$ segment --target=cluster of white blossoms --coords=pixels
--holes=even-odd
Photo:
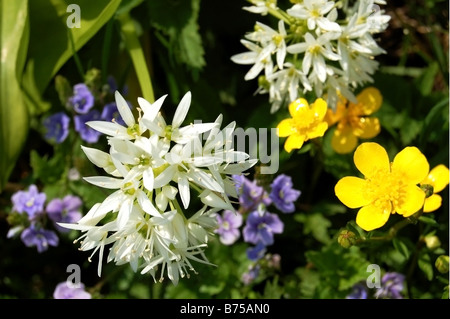
[[[213,123],[199,123],[182,126],[191,104],[191,92],[186,93],[178,105],[171,124],[167,124],[160,110],[167,94],[151,104],[143,98],[138,98],[139,112],[137,121],[125,99],[116,91],[115,98],[119,112],[126,125],[122,126],[117,122],[96,121],[86,122],[90,127],[106,135],[109,147],[109,153],[93,148],[81,147],[89,160],[111,176],[84,177],[86,181],[99,187],[111,189],[111,194],[91,208],[85,216],[75,224],[59,223],[62,227],[83,231],[82,236],[75,241],[80,243],[80,251],[94,250],[89,260],[99,251],[98,275],[101,275],[102,263],[105,247],[110,246],[107,262],[113,261],[118,265],[129,263],[135,272],[150,273],[156,281],[157,271],[161,282],[165,275],[176,285],[180,277],[189,276],[189,271],[195,271],[191,261],[210,264],[203,251],[217,226],[216,213],[222,210],[234,210],[231,199],[238,198],[232,175],[241,174],[256,163],[257,159],[250,159],[248,154],[232,149],[234,122],[221,129],[222,115]],[[198,196],[192,196],[191,192],[196,192]]]
[[[379,64],[374,57],[385,52],[374,39],[374,35],[385,30],[390,19],[379,6],[387,3],[380,0],[335,1],[321,0],[290,0],[294,4],[289,9],[283,10],[277,6],[276,0],[247,0],[253,5],[244,7],[245,10],[265,16],[270,14],[279,20],[276,29],[260,22],[256,22],[254,31],[247,34],[240,42],[249,50],[232,56],[231,60],[237,64],[252,65],[245,76],[245,80],[259,79],[256,93],[269,95],[271,114],[310,91],[314,92],[317,98],[327,94],[328,107],[334,108],[340,94],[356,104],[355,89],[368,82],[373,82],[372,76],[377,69]]]

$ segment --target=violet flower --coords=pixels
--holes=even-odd
[[[90,109],[94,106],[94,97],[88,87],[84,83],[80,83],[73,86],[73,96],[69,97],[68,101],[75,111],[80,114],[84,114],[88,113]]]
[[[45,138],[48,140],[53,141],[58,144],[62,143],[67,137],[69,133],[69,126],[70,120],[69,116],[63,112],[59,112],[49,116],[43,121],[43,125],[45,126],[46,130]]]
[[[257,211],[252,211],[248,216],[246,221],[246,225],[243,230],[244,241],[249,242],[255,244],[262,242],[266,246],[273,244],[274,240],[273,236],[277,233],[282,233],[284,228],[284,224],[283,223],[276,214],[265,212],[261,213]]]
[[[284,213],[291,213],[295,211],[294,203],[302,193],[298,190],[294,189],[291,177],[283,174],[281,174],[275,178],[271,185],[271,189],[270,198],[277,209]]]
[[[220,235],[220,241],[225,245],[230,245],[234,243],[240,236],[239,227],[242,225],[243,219],[241,214],[237,212],[233,212],[228,210],[225,210],[222,215],[217,214],[216,218],[219,226],[215,231],[216,233]]]
[[[82,213],[79,211],[82,205],[82,201],[79,197],[71,195],[67,195],[62,199],[57,198],[52,200],[47,204],[46,209],[47,214],[51,220],[55,223],[55,227],[61,232],[65,233],[70,231],[70,229],[61,227],[57,223],[61,222],[64,223],[75,223],[82,218]]]
[[[29,186],[28,191],[19,191],[14,194],[11,199],[13,203],[13,210],[21,213],[26,212],[30,220],[34,219],[37,215],[43,212],[44,206],[46,199],[46,193],[40,193],[36,185],[33,184]]]
[[[40,254],[45,251],[51,246],[57,247],[59,243],[59,239],[55,232],[38,227],[33,224],[31,226],[23,230],[21,234],[21,239],[24,244],[28,247],[35,246]]]

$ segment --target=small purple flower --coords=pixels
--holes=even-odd
[[[79,197],[71,195],[67,195],[62,199],[57,198],[52,200],[48,203],[46,207],[46,211],[49,217],[55,224],[55,226],[60,232],[67,232],[71,230],[60,226],[55,223],[59,222],[68,223],[76,223],[82,216],[80,209],[82,205],[82,201]]]
[[[50,246],[58,246],[59,242],[59,239],[55,232],[41,228],[34,226],[36,225],[32,225],[25,229],[21,234],[21,239],[26,246],[29,247],[36,246],[39,253],[46,251]]]
[[[45,137],[47,140],[51,140],[58,144],[62,143],[67,137],[69,132],[69,126],[70,120],[69,116],[63,112],[59,112],[47,117],[43,122],[44,127],[45,125],[46,131]]]
[[[117,106],[115,102],[111,102],[107,104],[106,104],[103,109],[101,115],[101,119],[105,121],[113,121],[123,126],[127,126],[126,125],[119,112]]]
[[[251,267],[249,267],[249,269],[247,272],[243,273],[241,279],[244,284],[247,285],[251,284],[258,276],[261,268],[259,265],[255,265]]]
[[[91,299],[91,294],[86,291],[85,292],[85,287],[83,283],[73,284],[73,282],[70,286],[66,281],[58,284],[55,289],[53,295],[54,299]]]
[[[387,299],[403,299],[401,293],[404,288],[404,284],[405,276],[402,274],[395,272],[388,272],[381,278],[381,288],[378,288],[374,295],[378,300],[378,298]]]
[[[46,199],[46,193],[39,193],[38,189],[36,185],[32,184],[27,191],[19,191],[13,194],[12,198],[13,206],[13,210],[21,213],[25,212],[29,215],[29,220],[31,220],[37,215],[43,212],[44,206]]]
[[[78,115],[74,116],[75,128],[76,131],[79,132],[81,139],[89,143],[96,143],[99,139],[101,133],[93,129],[84,123],[91,121],[100,120],[100,112],[96,110],[92,110],[92,111],[86,114],[82,115]]]
[[[256,210],[260,202],[267,206],[271,203],[269,196],[263,187],[257,185],[255,181],[251,181],[241,175],[233,175],[237,192],[239,196],[239,201],[241,206],[247,211]]]
[[[267,250],[265,245],[261,242],[258,242],[255,246],[247,249],[246,251],[248,259],[253,260],[251,261],[256,261],[260,259],[265,255],[266,251]]]
[[[84,83],[80,83],[73,86],[73,96],[69,97],[69,103],[77,113],[82,114],[86,114],[94,105],[94,97],[88,87]]]
[[[348,296],[347,294],[346,299],[367,299],[368,295],[367,288],[366,286],[360,283],[356,284],[352,287],[352,291]]]
[[[259,211],[252,211],[248,216],[246,221],[246,225],[243,230],[244,241],[249,242],[255,244],[262,242],[266,246],[273,244],[274,240],[273,235],[276,233],[282,233],[284,228],[284,224],[283,223],[276,214],[265,212],[261,215]]]
[[[240,233],[239,228],[242,224],[243,220],[241,213],[234,212],[227,210],[225,210],[222,215],[222,216],[218,214],[216,217],[218,222],[219,228],[214,231],[220,235],[220,241],[225,245],[231,245],[240,237]]]
[[[302,193],[299,190],[293,189],[293,184],[290,176],[282,174],[275,178],[271,185],[272,190],[269,196],[276,207],[282,212],[287,213],[291,213],[295,211],[294,203]]]

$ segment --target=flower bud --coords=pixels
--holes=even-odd
[[[434,191],[434,187],[432,185],[428,184],[421,184],[420,187],[425,193],[426,194],[426,198],[431,197],[429,196],[433,195]]]
[[[441,245],[441,243],[438,237],[433,235],[434,236],[428,236],[424,237],[424,240],[426,244],[427,248],[430,248],[428,249],[433,250],[437,248]]]
[[[348,248],[355,244],[358,238],[358,236],[353,232],[346,229],[345,229],[341,231],[338,237],[338,242],[342,247],[347,248]]]
[[[447,255],[441,255],[436,259],[435,264],[435,266],[437,270],[441,273],[445,273],[449,272],[449,256]]]

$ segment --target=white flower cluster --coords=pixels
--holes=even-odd
[[[252,65],[244,80],[251,80],[258,77],[258,88],[256,93],[269,95],[271,106],[270,112],[273,113],[309,91],[313,91],[318,98],[326,94],[328,106],[334,109],[339,94],[356,103],[354,92],[356,88],[368,82],[373,82],[372,76],[378,68],[378,62],[373,59],[386,51],[379,47],[373,36],[385,30],[390,19],[379,6],[386,3],[384,1],[370,0],[347,1],[309,0],[295,1],[291,8],[284,11],[278,7],[275,0],[249,0],[253,5],[243,9],[262,15],[270,14],[279,19],[277,30],[260,22],[256,22],[254,31],[245,35],[241,42],[249,51],[233,55],[230,59],[237,64]]]
[[[98,273],[100,277],[105,246],[112,244],[106,262],[114,261],[118,265],[129,263],[135,272],[139,269],[142,274],[149,273],[155,278],[156,272],[160,270],[160,282],[166,275],[176,285],[180,277],[189,276],[189,271],[195,271],[191,261],[210,264],[203,251],[217,226],[215,215],[218,210],[234,210],[230,198],[238,198],[231,175],[240,174],[257,163],[247,153],[235,151],[232,147],[234,121],[221,130],[222,118],[221,114],[214,123],[199,123],[182,126],[191,104],[191,92],[186,93],[178,105],[171,124],[167,124],[160,111],[166,95],[160,98],[152,104],[142,98],[138,98],[139,114],[137,121],[124,98],[116,91],[115,98],[119,112],[126,125],[122,126],[116,122],[93,121],[86,123],[92,128],[107,135],[110,148],[109,153],[94,148],[82,147],[89,160],[111,176],[84,177],[86,181],[99,187],[115,190],[100,203],[95,204],[84,217],[75,224],[59,224],[64,227],[82,231],[83,235],[78,240],[82,251],[93,250],[92,256],[99,250]],[[191,190],[198,192],[195,213],[186,214],[187,210],[192,210]]]

